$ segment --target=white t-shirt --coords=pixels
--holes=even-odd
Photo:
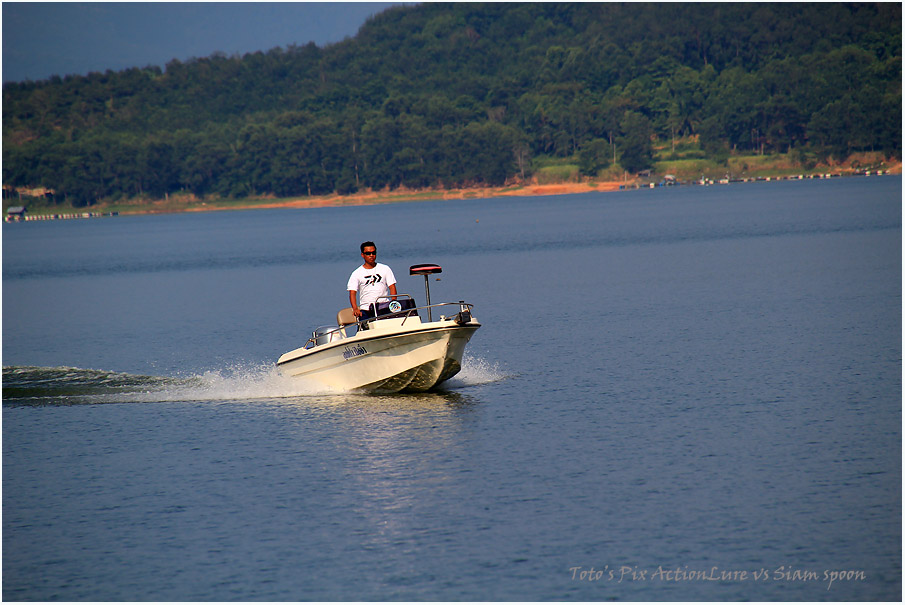
[[[396,284],[396,280],[390,267],[378,262],[373,269],[367,269],[361,264],[351,275],[348,282],[347,290],[357,292],[359,308],[368,309],[371,303],[377,302],[379,298],[389,296],[389,286]]]

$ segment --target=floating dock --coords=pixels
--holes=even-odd
[[[6,222],[40,221],[53,220],[82,219],[118,216],[118,212],[102,213],[87,212],[81,213],[48,214],[32,215],[28,215],[23,212],[19,213],[8,213],[5,218]]]

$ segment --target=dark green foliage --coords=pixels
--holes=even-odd
[[[167,65],[3,85],[3,183],[15,186],[46,186],[75,205],[89,205],[100,199],[191,192],[199,196],[300,195],[353,192],[361,188],[498,185],[511,178],[528,176],[532,157],[572,158],[588,176],[616,163],[633,173],[653,166],[653,144],[697,134],[706,153],[723,158],[733,152],[800,152],[798,157],[842,157],[856,151],[872,150],[901,155],[901,4],[805,4],[427,3],[390,9],[368,21],[356,37],[322,49],[312,44],[230,57],[220,54]]]
[[[651,142],[652,128],[649,120],[643,114],[630,110],[625,112],[620,124],[620,130],[625,134],[617,140],[617,147],[622,149],[620,162],[624,169],[632,173],[639,172],[653,166],[653,152]]]
[[[600,170],[609,166],[612,158],[614,146],[610,145],[606,140],[599,139],[595,139],[584,144],[579,153],[579,167],[582,174],[590,176],[596,176]]]

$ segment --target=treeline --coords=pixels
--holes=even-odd
[[[321,49],[313,44],[231,57],[220,54],[166,65],[3,85],[3,185],[48,187],[76,206],[103,200],[190,192],[198,196],[303,195],[353,191],[362,188],[492,185],[530,176],[539,159],[572,158],[588,176],[614,165],[633,173],[652,166],[653,145],[696,134],[708,155],[798,150],[824,159],[869,150],[901,157],[901,4],[886,4],[610,4],[459,4],[428,4],[390,9],[369,20],[355,37]]]

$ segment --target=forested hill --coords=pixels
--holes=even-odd
[[[370,19],[355,37],[321,49],[313,44],[231,57],[222,55],[126,70],[3,85],[3,186],[44,186],[75,205],[125,197],[158,197],[182,191],[201,196],[300,195],[355,191],[360,188],[453,186],[471,183],[497,184],[529,176],[538,159],[571,157],[590,176],[616,162],[622,170],[639,171],[652,165],[652,144],[695,134],[707,154],[800,151],[838,159],[856,151],[873,150],[901,156],[901,5],[820,3],[700,4],[531,3],[429,4],[391,9]]]

